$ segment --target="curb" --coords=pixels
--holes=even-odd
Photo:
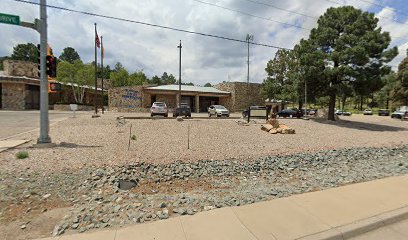
[[[299,240],[344,240],[349,239],[382,227],[404,220],[408,219],[408,206],[380,214],[363,220],[357,221],[347,225],[336,227],[326,231],[310,235],[303,237],[297,239]]]

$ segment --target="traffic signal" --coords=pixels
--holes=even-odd
[[[47,55],[46,58],[46,74],[50,77],[54,78],[56,77],[57,63],[57,58],[51,55]]]
[[[60,92],[62,89],[61,83],[53,82],[49,82],[48,86],[49,85],[48,93],[49,91],[49,93],[52,92],[50,93]]]

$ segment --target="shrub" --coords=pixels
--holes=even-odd
[[[132,135],[131,138],[131,140],[137,140],[137,139],[136,135]]]
[[[29,155],[27,151],[19,151],[18,153],[17,151],[16,157],[19,159],[24,159],[29,157]]]

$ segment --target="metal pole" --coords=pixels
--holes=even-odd
[[[305,78],[305,115],[307,115],[307,81]]]
[[[101,36],[101,83],[102,95],[101,93],[102,99],[102,104],[101,102],[102,110],[102,114],[104,114],[104,75],[103,77],[104,72],[103,61],[104,55],[103,40],[103,36]]]
[[[49,122],[48,107],[49,103],[48,94],[48,78],[46,72],[46,63],[47,41],[47,19],[46,4],[46,0],[41,0],[40,3],[40,73],[41,77],[40,86],[40,135],[37,141],[38,144],[47,143],[51,143],[51,139],[49,136]]]
[[[247,61],[247,84],[249,87],[249,43],[250,37],[248,37],[247,40],[248,46]]]
[[[181,104],[181,48],[182,50],[181,39],[178,47],[179,49],[179,101],[178,103],[180,108]]]
[[[95,114],[96,116],[98,112],[97,109],[97,53],[96,36],[97,33],[96,26],[98,24],[94,23],[95,29],[95,36],[94,43],[95,59],[95,89],[94,104]]]

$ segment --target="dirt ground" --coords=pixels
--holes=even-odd
[[[16,139],[27,139],[32,140],[28,144],[0,153],[1,173],[7,173],[2,176],[13,176],[26,184],[31,177],[47,179],[50,173],[57,179],[68,181],[76,176],[60,177],[65,173],[85,170],[104,165],[118,165],[138,162],[165,163],[177,161],[221,160],[228,159],[239,161],[249,160],[264,156],[339,148],[379,146],[395,146],[408,143],[408,121],[395,120],[387,117],[354,115],[350,117],[342,117],[340,121],[332,122],[324,120],[279,119],[279,121],[295,129],[296,135],[273,135],[261,130],[261,124],[265,121],[259,120],[246,126],[237,124],[238,119],[189,119],[179,122],[174,119],[141,119],[127,120],[123,126],[118,125],[116,117],[123,114],[108,113],[100,118],[92,119],[90,114],[78,115],[76,119],[70,117],[51,126],[50,133],[52,140],[58,146],[51,148],[32,148],[31,145],[36,142],[38,135],[36,131],[19,135]],[[3,196],[6,200],[0,204],[0,239],[24,239],[50,235],[56,223],[66,215],[72,203],[67,199],[58,198],[54,192],[49,200],[44,200],[43,195],[33,196],[28,199]],[[189,191],[198,187],[206,190],[215,187],[204,180],[200,182],[190,182],[163,184],[158,188],[153,184],[146,183],[140,185],[136,193],[146,195],[155,192],[174,194]],[[27,159],[16,159],[15,154],[24,149],[30,154]],[[0,190],[12,185],[9,179],[0,179]],[[130,135],[135,135],[135,140],[129,140]],[[26,187],[21,184],[21,192]],[[52,186],[46,191],[52,191]],[[17,176],[24,176],[23,180]],[[21,230],[26,225],[25,231]]]
[[[52,140],[58,146],[53,148],[29,148],[30,144],[15,149],[0,153],[0,163],[3,169],[12,171],[29,167],[31,171],[46,171],[51,170],[55,172],[92,166],[133,163],[138,162],[165,163],[179,160],[184,161],[212,160],[217,159],[229,159],[246,160],[269,155],[309,151],[315,151],[320,149],[343,148],[358,146],[388,146],[404,144],[408,143],[408,121],[395,120],[388,117],[354,115],[350,117],[342,117],[341,121],[333,122],[323,120],[279,119],[279,121],[295,129],[297,134],[291,135],[273,135],[260,130],[262,120],[248,126],[241,126],[236,123],[237,119],[190,119],[180,122],[173,119],[164,119],[126,120],[124,127],[117,126],[116,114],[107,114],[100,118],[93,119],[86,115],[75,118],[69,118],[50,127],[50,133]],[[39,133],[33,132],[19,135],[19,139],[30,139],[32,144],[36,142]],[[20,160],[15,158],[15,154],[22,149],[29,151],[29,158]],[[130,127],[137,140],[129,140],[130,132]]]

